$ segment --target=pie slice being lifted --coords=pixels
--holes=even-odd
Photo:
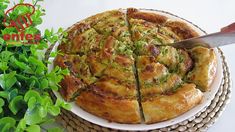
[[[60,94],[68,101],[76,101],[77,105],[86,111],[95,115],[113,122],[124,123],[154,123],[170,119],[178,116],[188,111],[201,102],[203,96],[203,92],[208,91],[216,73],[216,58],[213,49],[198,47],[189,50],[179,49],[169,46],[163,46],[164,43],[170,43],[198,36],[197,32],[184,22],[174,20],[163,15],[151,12],[146,12],[131,8],[126,10],[115,10],[109,11],[92,16],[72,26],[68,31],[67,41],[60,44],[57,49],[61,52],[54,60],[54,64],[70,70],[70,75],[65,76],[61,83]]]

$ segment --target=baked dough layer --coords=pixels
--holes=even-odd
[[[149,123],[153,123],[162,121],[170,119],[182,114],[183,113],[189,110],[199,103],[201,101],[203,94],[199,89],[196,89],[196,86],[193,84],[183,84],[175,93],[167,95],[160,95],[155,97],[151,97],[147,100],[142,102],[142,106],[145,119],[145,122],[149,124]]]
[[[85,91],[80,94],[77,99],[76,102],[81,108],[93,114],[106,119],[112,122],[112,121],[122,123],[131,123],[129,124],[139,123],[141,122],[140,111],[138,101],[134,99],[123,99],[107,97],[100,95],[92,91]]]

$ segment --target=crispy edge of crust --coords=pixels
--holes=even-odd
[[[178,52],[179,56],[183,56],[184,58],[182,62],[177,65],[179,65],[181,70],[179,74],[182,76],[184,76],[192,69],[193,65],[193,61],[189,53],[188,51],[187,53],[187,51],[183,49],[179,49]]]
[[[112,10],[100,13],[97,14],[87,18],[81,21],[76,23],[67,29],[66,32],[68,32],[68,36],[66,37],[64,38],[67,38],[70,42],[74,37],[75,36],[82,33],[83,32],[93,27],[93,25],[94,25],[104,18],[113,14],[123,13],[122,12],[122,10],[118,9],[120,10]],[[62,51],[63,52],[68,53],[70,49],[70,47],[67,43],[63,42],[60,45],[59,43],[58,49]],[[68,46],[66,50],[66,45]]]
[[[86,91],[84,92],[83,92],[77,97],[76,104],[86,111],[95,115],[103,118],[107,120],[113,122],[111,121],[122,123],[128,123],[133,124],[140,123],[141,121],[140,111],[138,102],[136,101],[138,100],[120,99],[108,98],[98,94],[93,91]]]
[[[85,86],[80,79],[75,77],[72,75],[66,75],[62,80],[60,83],[61,89],[60,87],[59,91],[63,98],[67,101],[71,101],[74,97],[74,95],[77,96],[76,94],[77,94],[83,90],[84,88],[85,90]]]
[[[95,93],[108,98],[119,99],[136,99],[137,90],[136,89],[137,86],[136,85],[133,81],[133,83],[121,82],[121,80],[117,79],[117,78],[105,76],[106,77],[102,78],[98,81],[91,85],[90,84],[90,89],[95,92]],[[111,87],[114,86],[114,88]]]
[[[182,39],[187,39],[195,37],[198,37],[199,35],[198,33],[189,26],[188,25],[187,23],[179,21],[167,21],[164,25],[164,26],[169,28]]]
[[[205,92],[210,90],[211,83],[212,84],[216,74],[217,68],[217,60],[215,52],[213,49],[210,49],[202,47],[196,47],[191,50],[191,54],[193,54],[192,52],[198,51],[199,52],[207,50],[209,53],[209,60],[207,60],[210,65],[208,71],[209,69],[208,74],[208,78],[207,82],[202,83],[200,82],[196,82],[199,80],[194,79],[195,77],[194,78],[190,77],[188,77],[188,80],[194,83],[199,86],[200,90],[203,90],[201,91]],[[194,68],[196,70],[201,68],[198,68],[194,66],[192,71],[188,72],[193,72]],[[200,78],[201,74],[196,77],[199,78]],[[203,57],[199,57],[202,59],[203,59]],[[195,62],[193,63],[199,63],[197,62],[193,61]],[[190,74],[187,74],[187,75],[188,76]],[[203,64],[202,67],[204,67]],[[204,80],[205,82],[205,79]]]
[[[145,119],[145,122],[148,124],[159,122],[166,120],[171,119],[180,115],[188,111],[195,106],[201,102],[203,95],[203,93],[198,89],[195,88],[197,87],[193,84],[184,84],[178,89],[177,89],[176,93],[174,93],[171,95],[162,95],[154,97],[144,102],[142,102],[142,106]]]
[[[128,18],[141,19],[151,22],[155,23],[156,24],[162,24],[166,22],[168,18],[165,16],[154,13],[148,12],[144,12],[134,8],[128,8],[127,10],[127,14]]]

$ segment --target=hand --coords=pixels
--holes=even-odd
[[[222,28],[221,31],[222,32],[235,32],[235,23],[233,23],[227,26]]]

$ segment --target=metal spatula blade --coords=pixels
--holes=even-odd
[[[216,32],[218,33],[209,34],[207,35],[194,38],[187,39],[185,40],[170,44],[166,44],[177,48],[184,48],[189,49],[197,46],[201,46],[209,48],[218,47],[225,45],[231,44],[235,43],[235,32]]]
[[[209,48],[218,47],[225,45],[231,44],[235,43],[235,23],[233,23],[221,29],[221,32],[214,33],[198,37],[188,39],[184,40],[174,43],[168,44],[164,44],[167,45],[172,46],[178,48],[184,48],[189,49],[197,46],[201,46]]]

